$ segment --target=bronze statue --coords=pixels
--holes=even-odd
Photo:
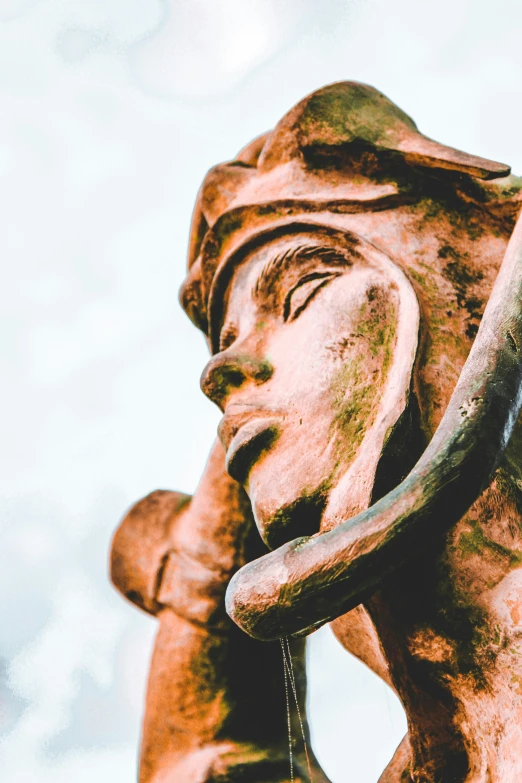
[[[130,600],[158,617],[159,629],[151,667],[141,751],[140,783],[277,783],[326,779],[305,743],[298,742],[301,722],[305,739],[303,636],[328,621],[340,642],[394,688],[406,711],[409,730],[379,783],[518,783],[522,776],[522,429],[517,421],[522,401],[522,222],[517,223],[522,184],[506,166],[445,147],[422,135],[409,117],[374,88],[343,81],[313,93],[291,110],[272,131],[249,144],[233,161],[211,169],[199,193],[192,226],[188,274],[180,299],[191,319],[206,333],[212,356],[202,375],[202,389],[224,412],[216,444],[194,498],[167,491],[154,492],[131,509],[115,535],[112,553],[112,581]],[[295,684],[300,710],[289,727],[286,697]]]

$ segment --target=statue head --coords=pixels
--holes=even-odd
[[[334,524],[341,510],[360,511],[369,504],[378,464],[386,437],[406,407],[417,343],[419,314],[415,294],[406,277],[385,253],[348,230],[296,222],[287,230],[273,232],[260,243],[242,251],[243,259],[235,260],[219,321],[219,350],[207,366],[202,379],[202,389],[225,413],[218,432],[225,448],[228,472],[247,488],[259,529],[270,549],[299,536],[311,535]]]
[[[190,317],[206,334],[213,355],[202,376],[202,389],[225,413],[219,428],[230,475],[246,487],[262,538],[275,553],[240,571],[231,584],[230,613],[250,632],[265,638],[306,630],[346,611],[416,547],[434,513],[451,504],[444,526],[464,513],[488,482],[506,445],[520,401],[513,391],[519,381],[518,368],[505,357],[518,350],[519,324],[501,289],[497,294],[515,325],[490,338],[505,314],[491,305],[492,316],[477,338],[480,321],[503,258],[518,209],[518,189],[505,166],[445,147],[422,135],[408,116],[373,88],[345,81],[315,92],[290,111],[272,132],[248,145],[235,160],[211,169],[200,191],[193,221],[188,276],[180,298]],[[500,372],[506,393],[503,407],[494,395]],[[508,282],[516,309],[515,270]],[[485,426],[496,431],[486,439],[476,436]]]

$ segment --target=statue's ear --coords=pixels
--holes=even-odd
[[[420,310],[416,294],[404,271],[384,252],[366,241],[359,239],[358,250],[366,263],[375,270],[382,283],[382,295],[388,300],[379,318],[365,320],[363,327],[368,333],[369,344],[364,349],[371,355],[380,357],[380,371],[366,379],[376,403],[371,416],[362,409],[352,415],[361,417],[359,422],[352,422],[352,430],[365,432],[363,438],[347,471],[332,491],[323,518],[322,530],[330,529],[340,522],[364,510],[375,500],[401,481],[413,466],[422,451],[422,447],[418,405],[413,390],[413,376],[419,341]],[[381,351],[386,333],[386,351]]]

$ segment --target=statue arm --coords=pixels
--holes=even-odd
[[[169,783],[181,780],[190,783],[225,780],[233,773],[236,780],[283,782],[289,779],[287,724],[282,656],[279,642],[263,643],[250,639],[229,620],[224,609],[224,594],[232,574],[252,557],[259,555],[260,541],[252,521],[249,501],[241,488],[225,474],[223,449],[216,443],[194,497],[163,491],[150,494],[131,509],[115,534],[111,558],[111,576],[117,588],[134,603],[158,618],[159,626],[151,663],[141,746],[140,783]],[[304,714],[304,642],[293,642],[301,710]],[[306,761],[302,752],[296,752],[296,782],[306,780]],[[315,781],[328,783],[313,758]],[[300,729],[296,720],[293,735],[298,741]]]

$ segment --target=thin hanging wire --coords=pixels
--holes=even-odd
[[[288,638],[280,639],[283,655],[283,659],[285,674],[285,685],[287,700],[287,715],[289,730],[289,741],[291,741],[291,732],[290,711],[288,695],[288,679],[290,682],[296,707],[302,738],[307,765],[310,783],[314,783],[313,775],[303,722],[299,705],[296,683],[290,644]]]
[[[289,752],[290,772],[290,777],[291,783],[294,783],[294,775],[293,756],[292,739],[291,718],[290,707],[289,690],[288,686],[289,672],[287,664],[283,639],[280,640],[283,656],[284,679],[287,715],[288,739]]]
[[[308,745],[306,739],[303,722],[299,705],[292,657],[289,640],[285,636],[285,640],[287,648],[289,667],[290,680],[294,696],[301,732],[310,780],[310,783],[314,783],[312,770],[309,753]]]

